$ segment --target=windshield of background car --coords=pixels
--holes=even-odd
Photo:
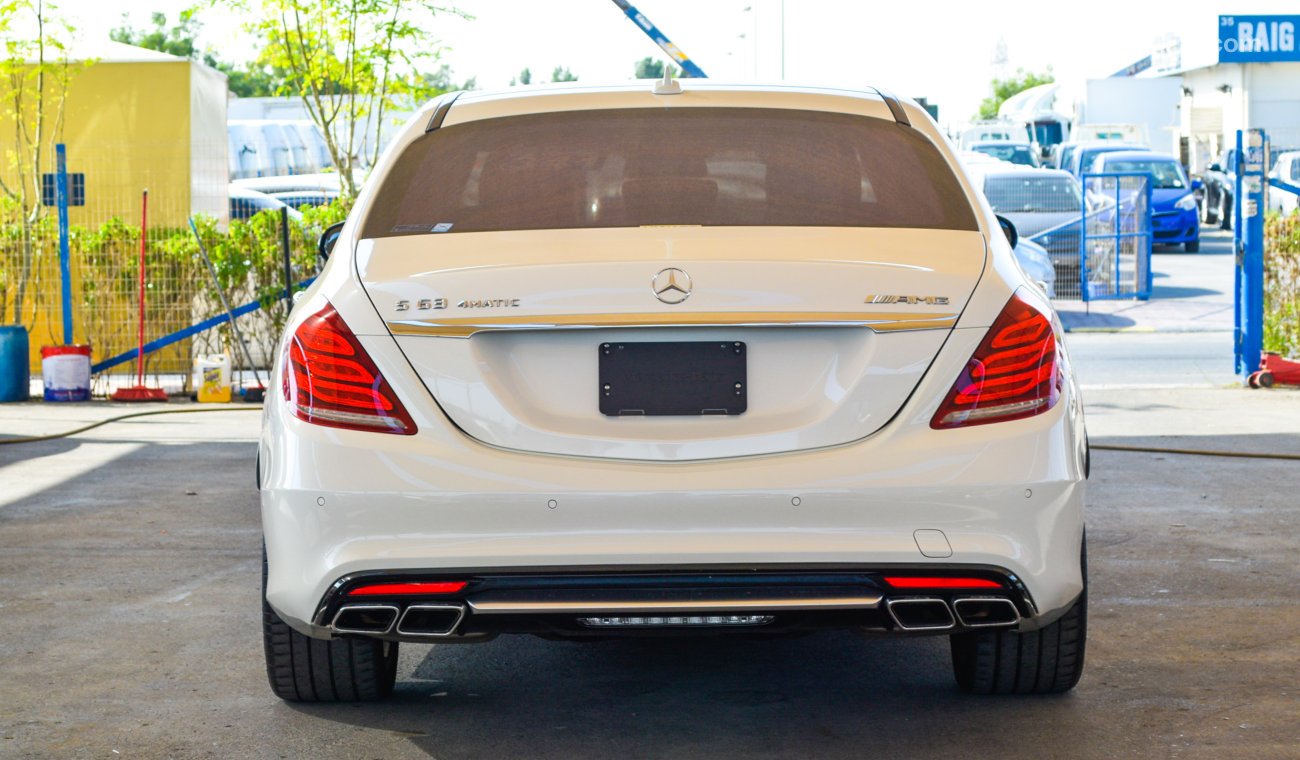
[[[1181,189],[1187,186],[1181,165],[1174,161],[1142,160],[1106,161],[1104,166],[1106,173],[1120,173],[1137,172],[1148,173],[1152,175],[1152,187],[1162,189]]]
[[[1034,166],[1035,162],[1031,150],[1022,146],[978,145],[973,150],[1014,164]]]
[[[1054,145],[1063,141],[1063,132],[1062,125],[1057,122],[1036,122],[1033,126],[1035,140],[1042,145]]]
[[[986,197],[995,212],[1003,214],[1012,213],[1051,213],[1072,212],[1081,213],[1082,202],[1077,185],[1070,177],[1005,177],[991,176],[986,179],[984,187]]]
[[[975,215],[955,174],[935,147],[917,130],[882,119],[816,111],[740,108],[646,108],[557,112],[487,119],[442,128],[421,136],[404,149],[379,189],[363,227],[363,237],[376,238],[433,233],[683,225],[720,226],[833,226],[978,230]]]
[[[1093,169],[1098,158],[1105,153],[1112,152],[1117,152],[1127,150],[1134,150],[1133,146],[1119,145],[1118,146],[1097,148],[1095,149],[1085,149],[1080,152],[1080,174],[1089,172]]]

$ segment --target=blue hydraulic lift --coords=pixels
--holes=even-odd
[[[680,66],[685,77],[700,78],[706,78],[707,74],[697,65],[647,18],[627,0],[613,0],[614,4],[665,52]]]

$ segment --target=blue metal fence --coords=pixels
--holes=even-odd
[[[1150,173],[1123,173],[1086,174],[1082,176],[1082,213],[1084,221],[1080,237],[1080,292],[1083,301],[1150,298],[1152,286],[1151,257],[1153,240],[1151,195],[1152,183]]]

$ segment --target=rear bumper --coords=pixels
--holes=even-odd
[[[289,625],[311,636],[332,635],[318,615],[332,588],[342,579],[360,574],[446,573],[459,578],[494,573],[623,573],[697,569],[875,569],[919,567],[992,569],[1016,577],[1033,603],[1020,625],[1031,628],[1061,615],[1083,590],[1079,559],[1083,528],[1085,438],[1080,400],[1068,381],[1058,404],[1045,414],[1022,420],[950,430],[932,430],[928,421],[985,332],[984,328],[956,329],[912,396],[892,422],[871,436],[849,444],[767,456],[665,463],[539,455],[492,448],[456,430],[433,405],[407,403],[420,431],[414,436],[385,435],[313,426],[291,416],[278,393],[268,397],[260,448],[262,517],[268,558],[267,601]],[[388,356],[398,387],[420,387],[401,365]],[[373,355],[387,349],[378,341],[366,347]]]
[[[997,568],[965,568],[964,573],[927,565],[902,568],[734,568],[601,571],[588,568],[564,572],[374,572],[344,578],[328,591],[313,621],[314,628],[397,641],[477,641],[503,633],[528,633],[567,639],[730,632],[793,633],[847,627],[887,634],[932,634],[991,627],[1013,627],[1038,613],[1033,601],[1017,577]],[[444,582],[453,574],[467,585],[459,591],[428,594],[399,592],[435,578]]]

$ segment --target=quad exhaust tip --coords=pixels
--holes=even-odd
[[[414,604],[408,606],[402,615],[396,629],[399,635],[426,637],[443,637],[453,635],[466,614],[465,606],[461,604]]]
[[[367,604],[365,605],[346,605],[338,610],[330,626],[336,633],[369,634],[386,634],[391,630],[399,612],[397,607],[390,605]]]
[[[952,605],[956,615],[963,626],[970,628],[977,628],[1014,625],[1020,621],[1019,611],[1009,599],[998,597],[967,597],[954,600]]]
[[[956,623],[953,615],[944,599],[921,597],[902,597],[888,599],[885,604],[889,614],[900,629],[910,631],[933,630],[944,630],[954,628]]]

